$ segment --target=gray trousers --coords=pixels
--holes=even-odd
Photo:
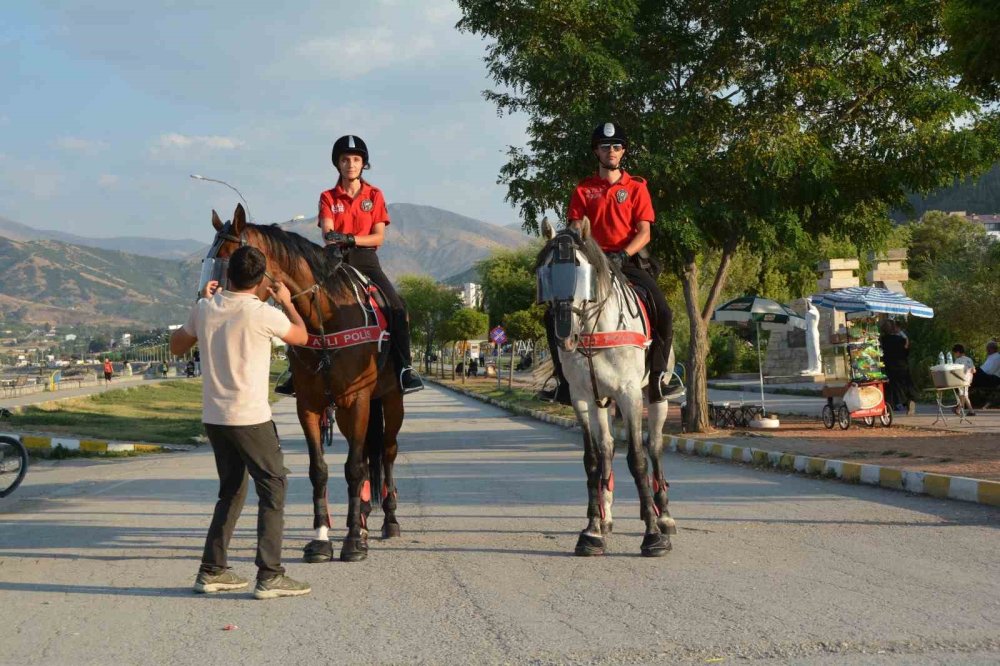
[[[283,456],[274,424],[270,421],[256,425],[244,426],[204,425],[213,449],[220,483],[219,497],[205,543],[201,570],[210,573],[218,573],[227,568],[227,549],[245,501],[248,489],[248,475],[253,478],[259,501],[258,507],[256,564],[258,568],[258,580],[266,579],[286,572],[280,563],[283,531],[283,517],[288,471],[283,464]]]

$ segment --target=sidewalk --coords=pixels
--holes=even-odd
[[[970,425],[959,425],[957,417],[949,412],[947,425],[930,426],[936,415],[936,405],[919,405],[915,416],[894,413],[894,424],[889,428],[865,426],[861,421],[854,421],[848,430],[825,429],[819,415],[826,400],[820,396],[804,396],[764,393],[768,413],[780,415],[781,425],[779,430],[718,429],[706,434],[683,434],[679,411],[671,406],[665,430],[667,434],[740,447],[781,451],[787,454],[832,459],[853,463],[890,467],[906,471],[933,473],[1000,481],[1000,410],[981,410]],[[709,399],[714,402],[760,404],[760,390],[755,383],[752,389],[729,391],[709,389]],[[575,418],[570,407],[555,408],[547,403],[519,400],[526,408],[543,410],[562,417]],[[496,388],[496,379],[468,378],[465,389],[480,390]],[[514,389],[530,390],[530,375],[520,377],[515,373]],[[464,388],[459,381],[454,388]]]

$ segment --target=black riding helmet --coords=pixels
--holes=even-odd
[[[338,165],[339,157],[344,154],[355,154],[361,156],[363,161],[363,168],[370,168],[368,149],[364,141],[359,137],[355,135],[346,135],[337,139],[333,145],[331,160],[336,169]]]
[[[600,145],[606,145],[618,143],[622,144],[625,149],[628,150],[628,138],[623,128],[612,122],[606,122],[597,126],[593,131],[591,145],[592,149],[596,149]]]

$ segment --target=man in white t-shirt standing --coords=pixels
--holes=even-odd
[[[258,249],[245,245],[229,257],[228,287],[221,290],[219,283],[209,281],[184,326],[174,331],[169,342],[172,354],[183,355],[197,342],[202,353],[203,399],[203,423],[212,446],[220,481],[219,497],[206,540],[201,566],[194,586],[195,592],[215,592],[245,588],[249,582],[236,574],[227,566],[227,549],[248,491],[248,475],[252,476],[259,499],[256,562],[258,573],[254,596],[259,599],[309,594],[310,586],[287,577],[280,562],[287,474],[268,399],[271,339],[276,336],[292,346],[307,343],[307,330],[301,317],[294,309],[288,288],[278,281],[273,286],[264,283],[266,259]],[[270,296],[283,308],[287,315],[263,302]]]

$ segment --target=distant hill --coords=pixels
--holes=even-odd
[[[0,236],[16,241],[53,240],[76,245],[126,252],[144,256],[168,259],[184,259],[203,246],[202,242],[190,239],[175,240],[133,236],[102,238],[90,238],[55,230],[37,229],[0,216]]]
[[[388,230],[388,241],[379,251],[380,262],[388,276],[393,279],[409,274],[427,275],[440,280],[467,270],[477,261],[488,256],[493,249],[521,247],[531,242],[531,238],[517,228],[504,227],[487,223],[434,207],[400,203],[387,206],[391,221]],[[319,242],[319,232],[314,218],[283,224],[283,228]]]
[[[936,191],[925,197],[914,195],[907,198],[916,211],[911,215],[898,210],[892,217],[900,222],[909,219],[917,219],[927,210],[958,211],[979,214],[1000,214],[1000,165],[996,165],[975,182],[970,179],[953,186]]]
[[[11,322],[66,324],[78,323],[158,326],[183,322],[194,296],[201,258],[208,248],[204,243],[140,238],[85,239],[69,234],[35,229],[0,217],[0,319]],[[396,204],[389,206],[391,220],[389,240],[379,253],[384,268],[393,280],[405,274],[421,274],[441,279],[473,270],[471,266],[495,249],[521,247],[532,240],[518,229],[497,226],[428,206]],[[284,228],[319,242],[316,218],[284,224]],[[97,242],[137,248],[134,253],[92,246]],[[184,258],[157,258],[150,255],[154,249]],[[78,239],[78,244],[51,237]]]
[[[198,265],[46,240],[18,241],[0,237],[0,319],[26,322],[140,324],[155,326],[184,322],[196,288]]]

